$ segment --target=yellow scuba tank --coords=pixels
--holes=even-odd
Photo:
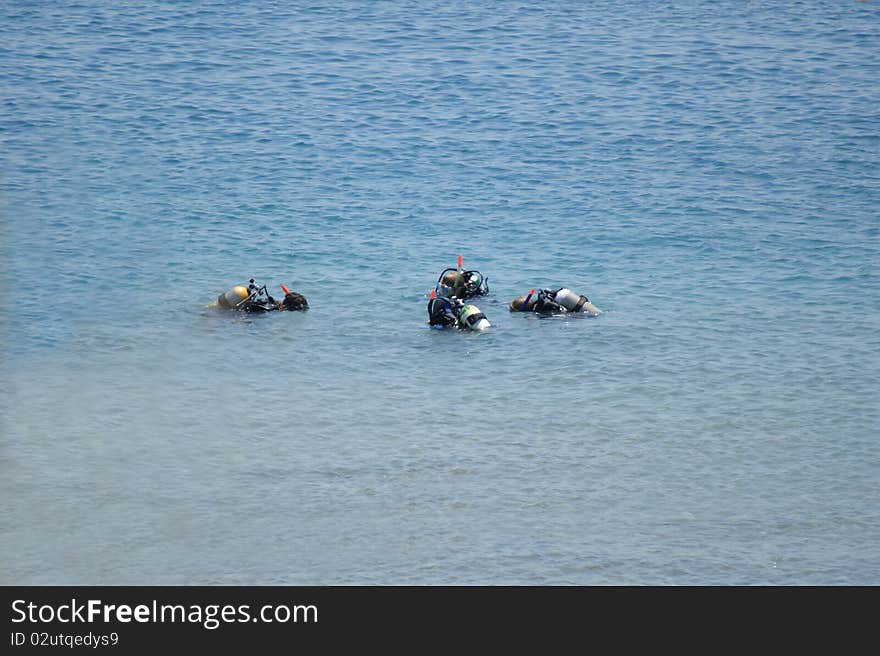
[[[239,304],[250,296],[250,294],[247,287],[239,285],[218,296],[217,301],[217,305],[225,309],[235,309]]]

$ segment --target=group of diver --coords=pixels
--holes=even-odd
[[[489,294],[488,277],[475,270],[463,270],[462,265],[462,257],[458,256],[458,268],[447,268],[441,274],[428,302],[428,324],[436,328],[453,328],[482,331],[491,326],[487,318],[474,304],[465,302],[468,299]],[[602,312],[585,296],[576,294],[569,289],[563,287],[554,290],[548,289],[532,290],[526,295],[517,297],[510,302],[509,307],[510,312],[527,312],[545,316],[565,314],[580,314],[595,316]]]
[[[428,306],[429,325],[436,328],[454,328],[483,331],[491,325],[483,313],[472,303],[464,303],[466,299],[489,294],[488,279],[478,271],[466,271],[462,269],[462,257],[458,256],[458,268],[446,268],[440,275],[434,289],[430,295]]]
[[[447,268],[442,271],[428,301],[428,324],[433,328],[454,328],[464,330],[482,331],[492,326],[486,316],[469,299],[489,294],[488,278],[476,270],[465,270],[462,266],[462,256],[458,256],[458,268]],[[269,294],[266,285],[258,285],[252,277],[247,285],[239,285],[220,295],[211,305],[222,309],[253,313],[261,313],[273,311],[303,311],[309,308],[308,301],[302,294],[290,291],[284,284],[280,285],[285,297],[279,301]],[[510,312],[526,312],[545,316],[565,314],[577,314],[595,316],[602,312],[585,296],[576,294],[566,287],[555,289],[531,289],[528,294],[516,297],[509,303]]]

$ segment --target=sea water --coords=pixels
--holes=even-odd
[[[244,3],[219,2],[3,3],[0,7],[0,97],[3,325],[0,464],[0,583],[30,584],[880,584],[880,233],[880,2],[425,2]],[[431,330],[426,323],[428,291],[457,257],[489,277],[490,295],[475,301],[493,325],[482,335]],[[242,316],[205,309],[217,295],[252,276],[280,298],[281,283],[309,298],[309,312]],[[604,312],[597,319],[509,314],[507,303],[532,288],[564,286],[586,296]]]

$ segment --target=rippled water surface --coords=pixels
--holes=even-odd
[[[451,3],[3,3],[0,7],[0,201],[4,287],[0,462],[0,583],[89,584],[880,584],[880,233],[880,2]],[[491,295],[477,301],[494,326],[484,335],[442,333],[426,326],[426,293],[457,256],[490,277]],[[252,276],[305,293],[311,311],[237,318],[204,309],[217,294]],[[510,315],[508,300],[533,288],[566,285],[605,310],[593,320]]]

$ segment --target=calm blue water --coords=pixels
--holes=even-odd
[[[880,3],[854,1],[625,3],[416,2],[399,3],[78,2],[0,3],[0,191],[4,288],[0,460],[0,582],[28,584],[880,584],[880,135]],[[457,256],[489,276],[492,295],[477,302],[494,326],[483,335],[444,334],[426,327],[426,293]],[[204,310],[218,294],[252,276],[305,293],[311,311],[242,318]],[[539,319],[507,312],[508,300],[533,288],[565,285],[588,296],[605,313],[594,319]]]

